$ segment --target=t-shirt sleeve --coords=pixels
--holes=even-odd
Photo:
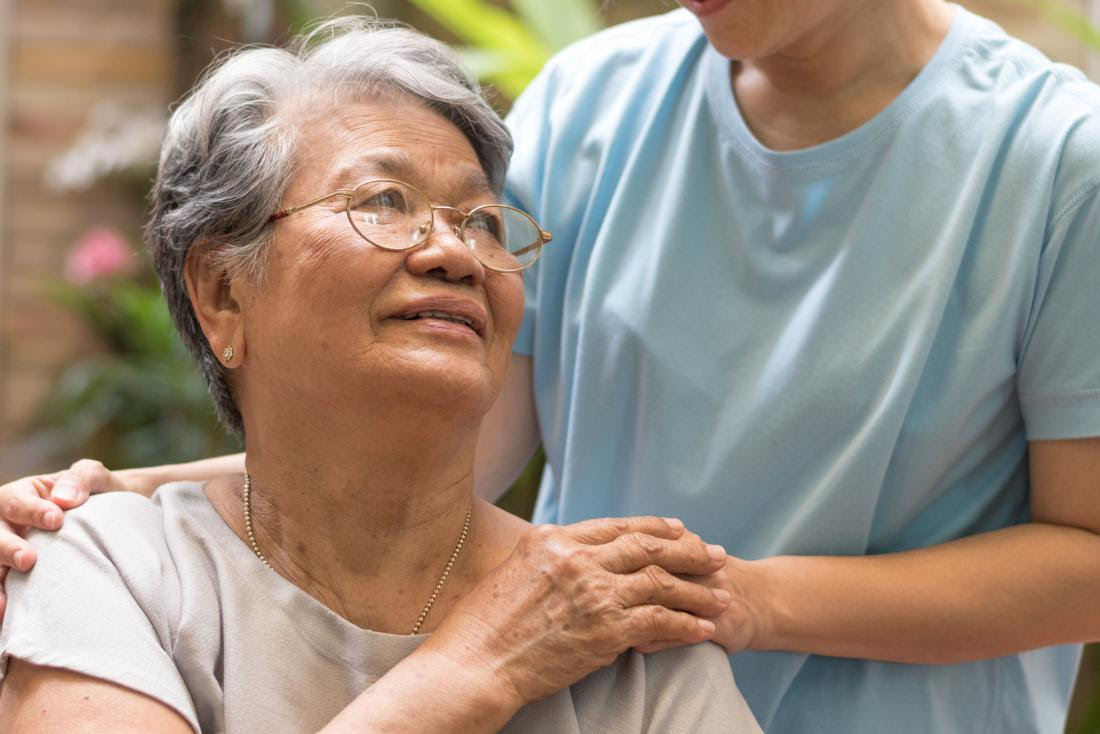
[[[159,508],[147,499],[127,492],[95,497],[85,505],[66,514],[63,528],[55,533],[33,532],[29,539],[38,552],[38,561],[30,574],[11,572],[7,584],[8,606],[0,633],[0,681],[6,672],[10,656],[36,665],[61,668],[124,686],[161,701],[180,713],[199,732],[195,708],[171,655],[175,623],[169,610],[178,609],[178,583],[163,535],[163,522]]]
[[[1019,363],[1018,387],[1028,440],[1053,440],[1100,436],[1100,179],[1075,196],[1053,217],[1048,238],[1040,260],[1033,304]]]

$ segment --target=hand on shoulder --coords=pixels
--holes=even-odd
[[[35,528],[47,531],[57,531],[63,524],[63,512],[84,504],[91,494],[109,491],[132,489],[126,482],[123,474],[109,471],[97,460],[81,459],[64,471],[25,477],[0,485],[0,622],[7,602],[2,587],[10,567],[25,572],[32,569],[37,559],[35,548],[24,539],[28,529]]]

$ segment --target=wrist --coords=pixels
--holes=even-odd
[[[458,636],[451,637],[447,628],[437,629],[418,651],[433,670],[439,670],[450,687],[459,692],[473,710],[479,711],[497,721],[497,728],[502,728],[520,708],[529,703],[507,675],[500,660],[487,653],[478,653],[479,647],[471,640]]]
[[[745,607],[744,613],[749,622],[749,636],[745,644],[745,649],[758,650],[770,650],[783,649],[779,641],[780,631],[783,627],[783,620],[790,617],[781,591],[783,587],[784,564],[782,556],[751,561],[730,558],[732,576],[735,580]]]
[[[148,497],[154,492],[156,488],[166,481],[157,470],[164,467],[149,467],[147,468],[134,468],[118,470],[112,472],[116,478],[116,489],[138,493]]]
[[[342,734],[354,732],[370,732],[374,734],[410,734],[428,731],[444,734],[476,734],[496,732],[503,728],[519,708],[511,697],[493,689],[490,677],[476,665],[461,665],[455,656],[435,645],[431,639],[395,666],[362,693],[323,729],[323,734]]]
[[[429,722],[432,730],[443,731],[444,724],[462,732],[493,732],[501,730],[525,703],[509,682],[500,678],[495,667],[462,644],[452,646],[441,640],[435,640],[435,633],[408,661],[415,665],[421,679],[430,682],[425,692],[436,700],[446,702],[439,712],[440,719]]]

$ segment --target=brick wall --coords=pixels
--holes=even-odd
[[[30,420],[61,365],[91,347],[74,318],[42,298],[43,282],[60,274],[65,254],[80,233],[93,224],[105,224],[127,232],[138,232],[140,207],[135,205],[136,193],[119,185],[105,184],[83,193],[57,193],[44,185],[43,174],[48,162],[69,146],[85,124],[90,112],[105,99],[117,100],[122,107],[164,109],[172,76],[171,0],[0,0],[1,52],[6,52],[6,72],[0,86],[4,125],[0,132],[4,152],[0,209],[0,448],[11,443]]]

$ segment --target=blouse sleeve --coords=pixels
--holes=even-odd
[[[707,642],[645,655],[632,650],[619,657],[613,664],[594,673],[572,687],[572,697],[580,732],[632,732],[640,734],[761,734],[761,729],[734,681],[729,662],[723,650],[715,644]]]
[[[91,498],[88,504],[66,513],[62,529],[55,533],[33,532],[29,539],[39,553],[35,568],[28,573],[11,572],[7,582],[8,605],[0,635],[0,681],[6,672],[9,656],[40,666],[61,668],[121,685],[153,698],[178,711],[199,732],[195,709],[172,656],[173,630],[179,626],[169,610],[178,609],[178,580],[163,535],[163,522],[159,508],[144,497],[121,492]]]
[[[728,732],[732,734],[761,734],[761,729],[734,680],[728,658],[718,645],[706,642],[646,656],[647,701],[646,732]]]

